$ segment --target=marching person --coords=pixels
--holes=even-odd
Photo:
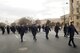
[[[5,26],[1,26],[0,28],[2,32],[2,36],[5,32]]]
[[[23,38],[25,31],[25,29],[23,25],[19,26],[19,33],[21,38],[21,42],[23,42]]]
[[[57,22],[56,25],[54,29],[55,33],[56,33],[55,37],[58,38],[59,38],[58,34],[59,30],[60,30],[59,25]]]
[[[45,30],[44,31],[45,26],[43,24],[42,28],[44,32]]]
[[[45,29],[46,39],[49,39],[48,35],[49,33],[49,31],[51,31],[50,27],[46,24],[45,28],[43,29]]]
[[[42,31],[41,30],[41,26],[39,24],[38,28],[38,32]]]
[[[34,24],[31,26],[31,30],[33,37],[34,40],[38,40],[36,38],[36,35],[38,31],[36,24]]]
[[[76,48],[76,46],[74,42],[74,33],[77,32],[75,33],[79,34],[77,30],[76,29],[73,24],[74,24],[73,20],[70,24],[69,29],[69,36],[70,34],[68,45],[71,46],[72,46],[71,43],[72,42],[74,48]]]
[[[65,24],[63,29],[64,33],[64,37],[68,37],[68,27],[69,29],[68,24]]]
[[[6,28],[8,34],[10,34],[10,26],[8,24]]]
[[[11,26],[10,28],[13,33],[15,34],[16,30],[16,27],[15,26]]]

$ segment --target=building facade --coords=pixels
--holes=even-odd
[[[70,20],[74,21],[74,24],[78,31],[80,31],[80,0],[70,0]]]
[[[64,19],[65,19],[65,23],[70,23],[70,21],[69,21],[69,14],[67,14],[60,17],[62,22],[64,23]],[[65,17],[65,18],[64,18]]]

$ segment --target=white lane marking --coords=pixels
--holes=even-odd
[[[19,39],[21,38],[17,35],[14,36],[18,39]],[[27,41],[26,38],[23,37],[23,41]]]
[[[18,39],[20,38],[16,35],[14,36]]]
[[[23,41],[27,41],[24,37]]]
[[[20,51],[28,50],[29,49],[25,47],[23,48],[19,48]]]
[[[73,37],[79,39],[80,39],[80,37]]]

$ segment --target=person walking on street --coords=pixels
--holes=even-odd
[[[68,37],[68,27],[69,29],[68,24],[65,24],[63,29],[64,35],[64,37]]]
[[[38,31],[36,24],[34,24],[31,26],[31,30],[33,37],[34,40],[38,40],[36,38],[36,35]]]
[[[77,32],[75,33],[79,34],[77,30],[76,29],[73,24],[74,24],[73,20],[70,24],[69,29],[69,37],[70,35],[68,45],[71,46],[72,46],[71,43],[72,42],[74,48],[76,48],[77,47],[74,42],[74,33]]]
[[[16,27],[15,26],[11,26],[10,28],[13,33],[15,34],[16,30]]]
[[[46,31],[44,30],[45,26],[45,25],[42,26],[43,32]]]
[[[49,33],[49,31],[51,31],[50,27],[46,24],[45,28],[43,29],[45,29],[46,39],[49,39],[48,35]]]
[[[56,25],[54,29],[55,33],[56,33],[55,37],[58,38],[59,38],[58,34],[59,30],[60,30],[59,25],[57,22]]]
[[[38,32],[42,31],[41,30],[41,26],[39,24],[38,26]]]
[[[20,26],[19,27],[19,33],[21,38],[21,42],[23,42],[23,38],[25,31],[24,26],[22,25]]]
[[[2,36],[5,32],[5,26],[1,26],[0,28],[2,32]]]
[[[10,26],[8,24],[6,28],[8,34],[10,34]]]

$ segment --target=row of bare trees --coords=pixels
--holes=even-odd
[[[34,24],[32,22],[34,21],[30,19],[25,18],[27,17],[23,17],[17,20],[17,22],[14,22],[10,24],[10,26],[23,25],[29,25]],[[4,22],[0,22],[0,26],[5,26],[9,24],[2,23]],[[40,20],[36,20],[35,23],[36,24],[40,24],[41,23]]]
[[[16,22],[11,23],[10,26],[23,25],[29,25],[34,24],[32,22],[34,21],[30,19],[25,18],[27,17],[23,17]],[[46,23],[43,24],[46,25],[47,24],[52,27],[55,26],[56,23],[54,22],[49,21],[51,20],[47,20]],[[41,25],[41,20],[35,20],[35,24]],[[1,26],[6,26],[6,24],[1,22],[0,25]],[[63,25],[63,23],[58,22],[59,25]]]

